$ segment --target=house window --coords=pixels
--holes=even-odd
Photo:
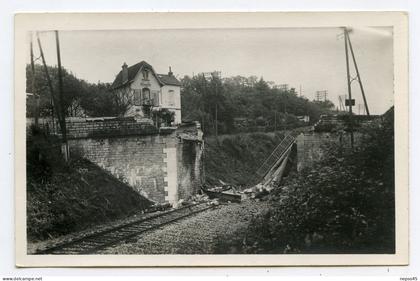
[[[168,93],[167,100],[168,106],[175,106],[175,94],[174,90],[169,90]]]
[[[135,89],[134,92],[134,97],[133,99],[134,105],[141,105],[141,90],[139,89]]]
[[[159,91],[152,91],[151,94],[151,96],[153,100],[153,106],[158,107],[159,105]]]
[[[148,80],[149,72],[147,69],[145,69],[142,71],[143,77],[144,80]]]
[[[149,105],[151,102],[151,100],[150,89],[147,88],[143,88],[142,90],[143,104],[145,104]]]

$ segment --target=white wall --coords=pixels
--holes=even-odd
[[[165,85],[161,87],[157,79],[152,72],[149,72],[148,80],[143,80],[143,75],[140,70],[136,75],[134,81],[131,83],[130,88],[131,90],[141,90],[144,88],[149,88],[151,92],[158,91],[159,93],[159,108],[166,108],[175,113],[175,119],[174,124],[181,124],[181,104],[180,87],[171,85]],[[126,113],[125,116],[143,116],[141,105],[132,105]],[[129,96],[130,99],[134,99],[134,91],[131,92]],[[172,98],[170,96],[170,91],[173,91]]]
[[[152,95],[152,92],[156,91],[160,92],[161,87],[158,81],[155,76],[154,76],[152,71],[149,70],[149,73],[147,81],[143,78],[143,74],[141,70],[136,74],[136,75],[133,82],[129,85],[132,90],[141,90],[144,88],[148,88]],[[134,105],[129,108],[129,109],[125,115],[128,116],[144,116],[141,105]],[[134,99],[134,93],[130,95],[130,99]]]
[[[177,109],[181,109],[181,105],[180,88],[179,86],[166,85],[161,88],[161,97],[160,106],[163,108]],[[169,92],[172,90],[174,94],[173,99],[173,104],[170,103]]]
[[[149,88],[151,92],[152,91],[159,91],[160,89],[160,85],[158,81],[151,71],[149,71],[148,80],[144,80],[143,77],[142,71],[139,71],[136,76],[134,80],[131,84],[131,88],[134,89],[138,89]]]

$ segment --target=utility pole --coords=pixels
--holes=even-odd
[[[353,61],[357,76],[357,81],[359,82],[360,88],[362,95],[367,115],[370,116],[370,113],[368,107],[367,101],[366,99],[364,90],[360,75],[355,57],[351,42],[351,41],[349,36],[347,32],[347,39],[350,49]]]
[[[69,156],[69,151],[66,132],[66,126],[65,111],[63,97],[63,79],[62,74],[61,59],[60,52],[59,37],[57,29],[55,32],[56,42],[57,53],[58,71],[58,95],[60,104],[61,114],[61,120],[60,120],[62,132],[62,140],[64,151],[64,156],[66,161],[68,160]]]
[[[52,106],[52,114],[53,128],[53,132],[55,127],[54,112],[55,112],[57,116],[57,119],[60,120],[60,110],[57,110],[59,106],[59,105],[55,96],[50,76],[48,70],[48,68],[46,64],[44,55],[40,39],[38,33],[37,36],[37,40],[43,65],[43,66],[47,80],[48,86],[51,94]]]
[[[337,98],[339,98],[339,103],[340,107],[339,105],[340,111],[346,111],[345,105],[343,104],[343,100],[341,95]]]
[[[350,73],[349,66],[348,47],[348,39],[347,41],[348,36],[348,32],[346,27],[344,27],[344,32],[345,52],[346,61],[347,79],[347,83],[349,98],[349,127],[351,142],[351,148],[355,147],[354,146],[354,139],[353,128],[352,103],[351,86]]]
[[[216,82],[214,75],[212,78],[215,83],[215,95],[216,99],[215,106],[215,133],[216,139],[218,142],[218,100],[218,89],[217,80]]]
[[[38,127],[39,123],[39,111],[40,101],[40,97],[41,96],[37,95],[35,88],[35,69],[34,62],[33,43],[33,35],[31,32],[30,47],[31,67],[32,75],[32,79],[31,83],[33,96],[34,96],[36,105],[35,106],[35,126]]]

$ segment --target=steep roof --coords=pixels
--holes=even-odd
[[[172,75],[157,74],[154,70],[152,66],[145,61],[142,61],[129,67],[128,68],[128,80],[124,83],[123,84],[122,77],[122,70],[118,73],[111,87],[114,89],[130,84],[134,79],[138,72],[145,67],[149,68],[154,73],[157,78],[158,82],[163,85],[170,85],[181,86],[181,83]]]
[[[171,75],[161,74],[157,74],[158,77],[161,82],[166,85],[170,85],[181,86],[181,84],[180,82],[175,76]]]

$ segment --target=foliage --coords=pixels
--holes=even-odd
[[[250,127],[262,126],[269,127],[273,130],[276,128],[286,128],[295,127],[301,125],[295,116],[309,115],[312,123],[316,122],[321,114],[331,111],[333,108],[331,101],[327,101],[323,103],[316,102],[312,102],[303,97],[299,97],[293,88],[286,90],[280,88],[275,84],[256,77],[245,77],[237,76],[220,79],[217,75],[208,80],[202,75],[192,77],[186,76],[182,79],[183,88],[181,92],[183,119],[196,120],[200,121],[206,134],[214,134],[217,120],[218,134],[229,133],[235,130],[234,118],[238,117],[245,118],[251,121]]]
[[[84,110],[87,116],[96,117],[122,116],[128,109],[130,105],[130,100],[126,98],[122,95],[118,95],[114,93],[110,90],[110,83],[102,83],[98,82],[98,84],[89,84],[88,91],[81,97],[80,104]]]
[[[30,93],[34,93],[40,96],[40,116],[44,116],[51,115],[52,105],[52,98],[46,75],[43,66],[35,64],[35,71],[34,88],[32,85],[32,81],[33,73],[29,64],[26,68],[26,91]],[[68,115],[71,115],[77,112],[79,105],[74,101],[78,101],[83,95],[87,91],[88,83],[82,80],[77,79],[73,74],[69,73],[66,69],[62,69],[63,81],[63,103]],[[49,66],[47,67],[54,92],[57,96],[58,88],[58,68]],[[29,113],[32,117],[34,113],[34,108],[28,108]]]
[[[128,108],[127,100],[122,96],[111,93],[109,83],[89,83],[86,81],[78,78],[73,74],[64,68],[62,69],[63,81],[63,102],[66,116],[83,116],[85,115],[93,117],[108,116],[118,116],[123,114]],[[52,112],[52,98],[50,89],[48,85],[47,78],[42,65],[35,64],[35,74],[34,87],[32,87],[32,81],[33,73],[29,64],[26,68],[26,92],[38,94],[40,98],[40,116],[51,116]],[[47,66],[53,88],[54,95],[58,95],[58,67]],[[35,108],[34,104],[28,104],[27,113],[29,117],[35,116]]]
[[[173,121],[174,123],[175,117],[175,113],[165,108],[161,108],[158,110],[153,111],[153,120],[157,120],[157,127],[160,127],[162,123],[166,126],[170,126]]]
[[[226,135],[217,137],[218,139],[211,137],[206,138],[205,143],[204,163],[205,171],[205,180],[207,184],[214,185],[220,184],[218,180],[222,180],[228,183],[243,187],[248,187],[256,183],[257,178],[255,172],[256,170],[269,155],[284,136],[280,133],[250,133],[248,134]]]
[[[181,103],[184,120],[199,120],[202,124],[206,134],[215,134],[216,126],[219,134],[235,131],[234,118],[238,116],[252,121],[249,125],[251,131],[260,126],[269,128],[273,130],[277,128],[289,128],[301,125],[297,120],[295,116],[304,115],[309,115],[312,123],[318,120],[319,115],[332,110],[334,105],[329,101],[321,102],[313,102],[302,97],[298,97],[294,89],[287,90],[281,89],[275,84],[253,76],[247,78],[239,76],[225,78],[221,79],[217,76],[213,76],[209,79],[199,75],[193,77],[185,76],[182,80]],[[109,83],[90,83],[78,78],[74,74],[63,68],[63,102],[66,116],[89,116],[93,117],[110,116],[122,116],[131,104],[128,97],[133,93],[122,90],[117,94],[111,91]],[[26,74],[27,92],[39,94],[40,98],[40,116],[50,116],[53,110],[51,95],[43,65],[35,64],[35,72],[34,89],[32,89],[32,80],[33,74],[29,64],[26,68]],[[52,83],[54,94],[58,95],[58,70],[56,66],[47,66]],[[27,112],[30,117],[35,116],[35,105],[29,102]]]
[[[319,107],[322,111],[326,112],[334,110],[335,106],[331,101],[327,100],[323,101],[313,101],[313,103]]]
[[[393,112],[389,112],[384,118],[383,122],[379,124],[373,124],[365,128],[365,138],[361,140],[361,144],[352,151],[337,146],[333,146],[328,148],[323,159],[293,177],[289,176],[284,186],[277,188],[269,197],[271,207],[268,211],[260,214],[251,221],[247,233],[229,242],[241,248],[242,253],[395,253],[395,240],[394,175],[394,147]],[[220,247],[226,247],[226,239],[220,239],[224,241]]]

